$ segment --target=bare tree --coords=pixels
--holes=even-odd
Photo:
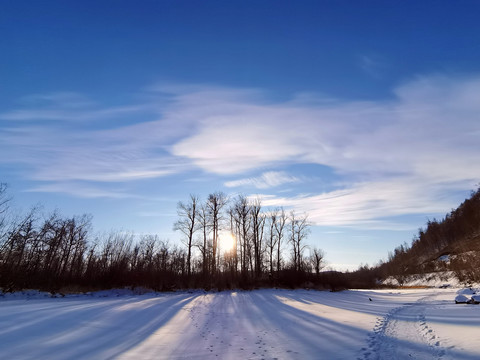
[[[248,264],[250,256],[249,253],[249,241],[251,224],[249,220],[250,213],[251,209],[248,203],[248,199],[244,196],[240,194],[235,201],[232,211],[235,221],[237,228],[237,237],[240,241],[240,255],[241,271],[244,276],[247,274],[248,268]]]
[[[209,218],[207,205],[208,204],[204,203],[199,206],[197,215],[198,217],[199,227],[202,233],[202,240],[196,243],[196,245],[199,249],[202,255],[202,272],[205,277],[209,271],[209,262],[210,264],[209,257],[210,247],[208,243],[209,223]]]
[[[274,261],[273,256],[278,240],[275,227],[277,222],[278,214],[278,210],[276,209],[269,214],[268,219],[268,237],[267,242],[268,258],[269,270],[270,276],[273,275],[274,267]]]
[[[218,240],[219,232],[221,228],[221,223],[223,219],[222,214],[222,210],[227,203],[227,199],[226,195],[222,192],[215,192],[217,193],[210,194],[207,201],[207,206],[209,217],[211,222],[212,236],[212,271],[215,275],[216,271],[217,258]]]
[[[238,270],[238,240],[240,237],[240,226],[238,219],[236,218],[234,208],[229,208],[228,213],[230,220],[230,233],[232,234],[234,243],[232,247],[232,251],[230,255],[229,254],[232,265],[232,269],[235,274],[237,274]]]
[[[277,271],[278,273],[281,269],[281,251],[282,241],[284,236],[285,228],[287,220],[287,216],[283,208],[282,207],[279,211],[276,222],[275,223],[275,228],[277,240]]]
[[[301,271],[303,266],[303,252],[307,246],[303,243],[309,233],[309,229],[308,216],[306,215],[301,216],[297,216],[293,210],[292,210],[290,214],[290,241],[292,245],[293,255],[294,271]]]
[[[310,258],[310,262],[314,269],[317,276],[319,275],[321,269],[325,266],[323,261],[325,256],[325,255],[324,251],[316,247],[314,247],[311,251]]]
[[[10,199],[7,195],[7,185],[4,183],[0,183],[0,251],[1,253],[1,248],[4,244],[6,240],[8,231],[9,231],[8,226],[7,214],[8,212]]]
[[[253,236],[252,237],[255,265],[255,274],[258,278],[261,274],[262,270],[262,256],[263,250],[262,246],[263,238],[263,233],[265,221],[265,216],[261,212],[261,203],[260,199],[256,199],[251,206],[251,210],[250,213],[252,221]]]
[[[2,255],[0,258],[1,272],[0,276],[4,278],[3,281],[10,283],[9,287],[12,289],[18,286],[20,288],[24,286],[27,279],[27,275],[25,270],[30,245],[36,237],[36,228],[35,224],[37,220],[37,213],[36,209],[32,209],[26,216],[15,222],[8,234],[5,242],[2,247]]]
[[[2,228],[5,223],[6,219],[6,215],[8,208],[8,203],[10,202],[10,198],[8,198],[6,193],[7,189],[7,185],[4,183],[0,183],[0,229]]]
[[[193,238],[194,234],[198,229],[198,205],[199,201],[198,197],[194,195],[190,195],[190,200],[186,203],[180,201],[177,205],[177,212],[179,219],[175,222],[174,227],[174,231],[179,230],[186,236],[187,256],[187,275],[190,279],[191,273],[191,262],[192,254]]]

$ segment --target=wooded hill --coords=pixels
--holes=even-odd
[[[425,228],[421,229],[410,245],[404,244],[396,248],[389,256],[388,261],[380,264],[375,271],[383,277],[394,276],[401,285],[407,275],[428,273],[442,271],[453,271],[460,281],[467,283],[480,281],[480,189],[472,192],[470,198],[466,199],[457,209],[453,210],[441,220],[434,219],[428,222]]]

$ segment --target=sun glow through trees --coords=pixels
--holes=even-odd
[[[229,252],[233,250],[235,245],[235,238],[233,234],[227,231],[223,231],[219,233],[219,238],[220,248],[225,252]]]

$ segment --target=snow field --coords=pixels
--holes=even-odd
[[[437,289],[378,291],[346,291],[337,293],[297,290],[264,289],[249,292],[235,291],[215,293],[187,292],[166,294],[122,295],[104,292],[100,298],[98,294],[60,298],[46,298],[41,295],[7,296],[0,299],[0,358],[9,359],[283,359],[480,359],[480,305],[455,305],[456,289]]]

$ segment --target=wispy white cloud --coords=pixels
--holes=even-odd
[[[270,171],[264,173],[258,177],[245,178],[226,182],[224,186],[229,187],[252,186],[258,189],[263,189],[280,186],[284,184],[291,183],[299,182],[300,180],[298,177],[292,176],[282,171]]]
[[[43,184],[24,190],[27,192],[61,193],[82,198],[109,198],[116,199],[137,198],[137,196],[118,190],[107,190],[87,184],[83,184],[76,182],[59,182],[57,183]]]
[[[21,121],[3,122],[0,128],[0,149],[3,155],[0,162],[21,165],[30,179],[45,181],[85,181],[118,182],[161,177],[182,171],[188,161],[174,158],[166,151],[167,146],[178,136],[179,131],[170,120],[148,120],[154,117],[161,118],[157,104],[149,103],[136,104],[118,107],[102,107],[87,100],[79,95],[61,93],[57,94],[35,95],[24,99],[28,109],[15,110],[0,114],[0,119]],[[126,116],[133,117],[132,125],[122,125],[115,121]]]
[[[295,163],[309,163],[329,166],[346,179],[345,189],[324,194],[270,199],[268,204],[290,206],[307,211],[316,223],[328,225],[347,225],[392,228],[405,227],[385,218],[409,214],[443,213],[458,204],[450,196],[454,191],[471,189],[479,182],[480,144],[477,140],[480,133],[480,103],[477,95],[480,91],[480,77],[454,78],[432,76],[418,78],[394,89],[396,97],[388,101],[352,102],[328,102],[310,105],[295,103],[271,104],[243,98],[233,103],[205,95],[202,101],[195,99],[204,106],[197,111],[199,127],[197,132],[178,141],[171,149],[174,155],[191,159],[194,164],[211,173],[234,174],[267,166],[272,167]],[[245,179],[241,182],[226,185],[254,184],[254,180]]]
[[[179,159],[174,159],[158,145],[153,144],[146,138],[152,134],[146,135],[145,141],[136,138],[134,131],[130,134],[99,131],[65,131],[61,129],[34,127],[24,127],[0,132],[0,137],[3,141],[1,147],[4,158],[0,161],[23,165],[28,173],[28,177],[34,180],[49,181],[82,180],[108,182],[117,182],[160,177],[179,172],[184,168],[186,161]]]
[[[112,106],[108,107],[102,106],[91,99],[80,94],[69,92],[59,92],[55,93],[37,94],[26,96],[20,100],[23,108],[7,111],[0,114],[0,120],[15,121],[51,121],[74,122],[83,122],[100,121],[108,119],[117,119],[121,117],[142,114],[153,111],[153,105],[144,103],[124,106]]]
[[[302,175],[287,175],[278,170],[289,164],[319,164],[330,167],[342,178],[343,188],[329,193],[270,198],[271,203],[305,209],[318,224],[392,226],[385,218],[399,215],[446,211],[455,205],[445,195],[453,191],[469,189],[479,182],[480,146],[478,139],[480,132],[480,76],[460,77],[427,76],[414,79],[394,89],[395,97],[387,101],[352,102],[336,101],[320,96],[317,102],[312,94],[283,102],[269,102],[267,93],[257,90],[243,90],[205,86],[174,86],[152,87],[140,103],[116,108],[91,104],[87,100],[70,95],[50,95],[48,107],[22,108],[0,114],[1,119],[30,119],[52,117],[40,111],[57,112],[57,119],[65,111],[71,119],[111,120],[124,115],[132,118],[128,126],[111,121],[101,129],[94,126],[82,127],[72,123],[15,121],[2,122],[0,129],[0,162],[20,164],[31,179],[56,182],[60,181],[121,182],[166,176],[197,168],[212,176],[237,175],[241,179],[224,184],[229,187],[248,185],[262,189],[293,181]],[[245,178],[243,174],[267,168],[271,170],[256,178]],[[63,96],[67,98],[65,107],[58,105]],[[43,100],[38,95],[33,103]]]
[[[348,188],[320,194],[300,195],[288,198],[271,195],[266,196],[258,195],[265,206],[283,206],[287,208],[293,208],[298,211],[308,213],[311,221],[318,225],[333,226],[345,226],[374,229],[404,230],[411,229],[410,225],[393,220],[390,218],[410,214],[433,214],[444,213],[456,205],[449,195],[450,190],[458,190],[456,185],[432,182],[424,183],[422,178],[399,177],[353,184]]]
[[[140,217],[154,218],[171,217],[176,217],[179,215],[178,214],[174,212],[170,212],[152,211],[143,211],[136,214]]]
[[[235,101],[223,95],[227,90],[218,91],[218,96],[212,89],[207,93],[187,94],[192,101],[184,101],[184,106],[197,115],[197,130],[191,135],[178,140],[171,148],[173,155],[190,159],[193,163],[209,172],[220,174],[234,174],[267,166],[288,163],[312,163],[330,166],[341,173],[366,175],[415,174],[452,181],[476,178],[476,169],[471,166],[478,157],[480,146],[475,136],[479,131],[480,102],[476,101],[475,95],[480,89],[480,76],[468,80],[431,77],[418,79],[395,89],[397,98],[389,101],[373,102],[339,102],[307,107],[285,104],[256,103],[254,99],[242,99]]]
[[[70,108],[82,108],[90,107],[98,105],[95,101],[82,94],[74,92],[63,91],[63,92],[40,93],[28,95],[23,97],[18,101],[25,106],[38,107]]]

